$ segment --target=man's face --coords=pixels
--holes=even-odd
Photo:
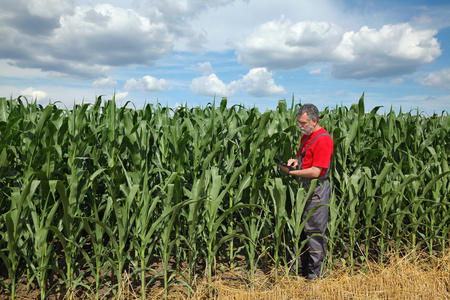
[[[317,122],[314,120],[311,122],[308,118],[308,116],[306,112],[296,118],[298,119],[299,126],[303,135],[309,135],[312,133]]]

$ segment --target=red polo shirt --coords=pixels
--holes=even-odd
[[[302,136],[300,146],[297,152],[297,159],[300,153],[300,148],[303,142],[303,147],[302,152],[307,148],[305,155],[303,159],[302,169],[307,169],[313,166],[323,168],[321,172],[319,177],[323,176],[326,172],[329,167],[331,159],[333,152],[333,142],[332,138],[328,135],[323,135],[318,138],[311,144],[312,141],[318,136],[323,133],[328,133],[324,128],[320,128],[320,129],[308,136]]]

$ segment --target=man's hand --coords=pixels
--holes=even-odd
[[[298,159],[289,159],[287,165],[293,168],[296,168],[298,165]]]
[[[296,159],[289,159],[287,165],[282,164],[278,164],[278,165],[281,169],[283,172],[288,173],[296,168],[298,164],[298,160]]]

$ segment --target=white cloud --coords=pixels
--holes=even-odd
[[[46,18],[58,17],[62,14],[66,13],[70,13],[73,9],[73,2],[69,0],[32,0],[27,3],[27,8],[30,14],[31,15]]]
[[[9,60],[10,64],[22,68],[30,68],[39,69],[45,72],[52,72],[57,76],[64,74],[74,78],[89,79],[105,76],[106,71],[115,66],[141,65],[152,66],[161,58],[172,52],[174,35],[169,32],[166,24],[154,21],[142,16],[134,10],[115,7],[108,4],[98,5],[94,7],[86,6],[79,6],[71,10],[67,7],[71,2],[66,2],[64,7],[56,5],[55,9],[45,6],[45,11],[41,11],[41,4],[51,5],[55,0],[42,0],[35,2],[22,0],[18,2],[18,9],[9,4],[5,9],[10,9],[0,14],[0,36],[9,37],[2,40],[0,47],[0,58]],[[33,11],[37,16],[26,15],[27,9]],[[51,19],[46,18],[57,14]]]
[[[228,84],[226,84],[213,73],[208,76],[197,77],[192,80],[190,88],[196,94],[208,96],[229,97],[244,89],[246,93],[256,97],[262,97],[276,95],[281,95],[286,93],[285,89],[280,85],[276,85],[273,78],[274,73],[269,71],[265,68],[254,68],[249,71],[242,79],[234,81]]]
[[[342,30],[335,25],[324,22],[301,22],[293,24],[284,18],[275,21],[271,21],[263,24],[243,42],[239,42],[235,44],[237,51],[239,63],[255,67],[265,67],[269,69],[288,70],[296,69],[312,63],[316,63],[326,61],[330,59],[330,54],[338,46],[342,36]]]
[[[242,89],[242,81],[238,80],[239,81],[233,81],[228,84],[226,84],[218,78],[216,74],[213,73],[208,76],[197,77],[192,80],[190,87],[191,91],[197,94],[206,96],[227,97],[233,96],[237,92]]]
[[[204,11],[210,8],[215,8],[233,3],[237,0],[211,0],[207,1],[177,0],[155,0],[150,4],[154,7],[156,7],[159,12],[164,15],[165,18],[170,19],[180,19],[193,18]],[[246,0],[243,2],[248,2],[251,0]]]
[[[124,92],[120,93],[121,92],[115,94],[115,99],[119,101],[123,100],[128,96],[128,92]]]
[[[206,62],[202,63],[197,63],[197,66],[194,68],[201,73],[202,73],[202,75],[206,76],[212,73],[212,67],[210,62]]]
[[[347,10],[342,17],[343,4],[341,1],[327,0],[303,1],[281,0],[264,0],[242,1],[237,0],[230,4],[216,9],[211,9],[206,12],[200,14],[194,19],[188,20],[194,30],[204,35],[207,41],[203,46],[209,50],[218,51],[222,51],[226,49],[234,48],[232,41],[242,41],[252,33],[254,29],[258,27],[263,23],[282,16],[294,21],[301,20],[314,20],[321,21],[325,20],[332,23],[343,22],[348,23],[352,20]],[[222,21],[226,22],[226,26]]]
[[[117,81],[114,80],[110,77],[103,77],[93,82],[92,86],[95,88],[104,87],[110,87],[115,86],[117,85]]]
[[[21,91],[20,94],[27,97],[30,97],[33,98],[28,100],[42,100],[48,98],[48,94],[46,92],[38,90],[36,90],[32,87],[30,87],[26,89]]]
[[[322,73],[322,69],[321,68],[317,68],[319,69],[311,70],[309,73],[309,74],[314,75],[320,74]]]
[[[243,81],[246,86],[246,92],[251,95],[257,97],[262,97],[272,95],[276,95],[285,94],[286,92],[283,86],[279,85],[279,86],[276,85],[274,80],[272,77],[274,72],[270,72],[265,68],[254,68],[249,71],[248,74],[243,77]]]
[[[247,3],[251,0],[210,0],[206,1],[192,0],[153,0],[148,6],[148,13],[151,19],[159,20],[165,23],[170,30],[170,32],[176,35],[179,39],[185,41],[183,46],[178,46],[179,49],[187,47],[190,50],[199,51],[203,49],[203,45],[208,42],[206,31],[198,28],[194,29],[191,25],[192,21],[196,19],[207,10],[218,10],[218,9],[240,1]],[[209,24],[209,26],[214,26],[219,27],[224,25],[218,25],[218,26]]]
[[[412,73],[419,67],[425,65],[432,63],[441,53],[440,45],[435,37],[438,31],[432,30],[416,30],[407,23],[392,25],[385,25],[379,30],[369,28],[365,26],[361,28],[359,32],[349,32],[345,33],[341,42],[334,52],[336,59],[336,63],[331,63],[331,74],[336,78],[353,78],[358,79],[374,77],[378,78],[395,76]]]
[[[444,89],[450,89],[450,68],[446,68],[438,71],[428,73],[428,75],[424,78],[420,78],[416,81],[423,85],[435,88]]]
[[[368,28],[364,26],[357,32],[345,32],[340,28],[332,24],[324,22],[304,22],[294,23],[284,18],[275,21],[271,21],[263,24],[245,40],[235,44],[239,62],[254,67],[265,67],[272,70],[294,70],[310,64],[326,63],[330,65],[331,75],[336,78],[352,78],[356,79],[389,77],[412,73],[419,67],[433,62],[441,53],[440,45],[435,37],[437,30],[416,30],[407,23],[383,26],[380,30]]]
[[[171,87],[168,81],[164,79],[160,79],[147,75],[142,78],[137,80],[133,78],[126,81],[125,88],[127,90],[141,90],[149,92],[154,92],[167,90],[171,88]]]
[[[54,39],[55,47],[66,45],[70,45],[69,58],[91,62],[116,66],[133,64],[137,63],[147,65],[152,65],[158,60],[172,51],[173,37],[169,32],[165,24],[161,23],[153,23],[150,19],[140,16],[135,10],[118,8],[108,4],[102,4],[93,8],[85,7],[77,7],[75,14],[71,16],[62,16],[61,21],[61,27],[56,32]]]

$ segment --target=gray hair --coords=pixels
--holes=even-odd
[[[315,105],[311,104],[307,103],[309,104],[305,104],[300,107],[297,113],[297,117],[300,116],[306,112],[309,120],[312,121],[315,119],[316,119],[318,123],[319,119],[319,111],[317,107]]]

